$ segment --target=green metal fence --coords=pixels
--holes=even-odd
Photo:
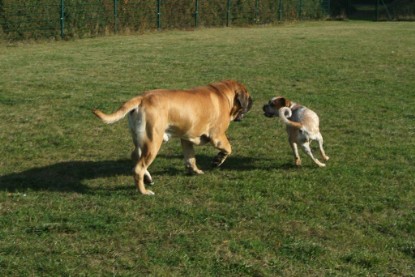
[[[58,38],[104,35],[108,33],[129,32],[138,32],[148,30],[178,28],[195,28],[200,27],[265,24],[286,20],[317,19],[327,16],[329,10],[330,0],[88,0],[0,0],[0,38],[15,39]]]
[[[400,20],[415,21],[415,0],[323,0],[326,1],[330,1],[330,13],[333,18],[344,18],[362,20],[372,20],[376,21],[391,20],[399,21]]]

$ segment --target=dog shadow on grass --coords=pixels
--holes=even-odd
[[[131,160],[125,159],[120,160],[102,161],[74,161],[62,162],[42,167],[37,167],[23,171],[0,176],[0,191],[15,192],[23,192],[28,190],[43,191],[75,192],[82,193],[90,192],[91,188],[84,184],[85,180],[101,178],[107,178],[121,175],[126,176],[131,176],[133,164]],[[168,166],[163,166],[157,165],[154,171],[150,166],[150,171],[154,178],[160,175],[166,175],[171,176],[185,174],[184,166],[179,162],[183,158],[179,155],[168,156],[164,155],[159,155],[157,159],[164,160],[159,163]],[[229,171],[238,170],[253,170],[256,158],[246,157],[230,156],[222,166],[220,170]],[[197,155],[199,167],[205,171],[211,170],[210,164],[214,156]],[[169,165],[169,160],[175,159],[174,165]]]
[[[43,167],[38,167],[19,172],[6,175],[0,177],[0,190],[12,192],[20,192],[28,190],[43,190],[69,192],[86,192],[89,190],[87,186],[83,184],[83,180],[131,174],[131,161],[127,160],[115,160],[113,161],[74,161],[62,162]]]

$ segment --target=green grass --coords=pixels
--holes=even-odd
[[[293,24],[276,27],[204,29],[193,32],[173,31],[134,36],[114,36],[65,42],[0,45],[0,270],[3,276],[97,276],[101,275],[144,276],[413,276],[415,269],[415,147],[414,130],[415,108],[415,23],[318,22]],[[179,140],[172,140],[164,145],[150,169],[155,181],[155,197],[140,196],[133,185],[129,157],[132,145],[125,121],[107,127],[89,112],[93,107],[113,112],[122,102],[143,91],[155,88],[187,88],[229,78],[245,83],[255,100],[253,109],[242,122],[232,124],[228,132],[234,151],[220,170],[209,170],[209,164],[216,151],[210,147],[196,147],[199,166],[206,171],[203,176],[187,176],[184,171]],[[268,99],[280,94],[311,108],[319,114],[327,153],[331,158],[324,169],[317,168],[302,152],[303,168],[295,168],[284,128],[277,120],[263,117],[261,107]]]

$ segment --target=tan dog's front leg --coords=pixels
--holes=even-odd
[[[212,162],[212,166],[217,167],[218,167],[223,164],[223,163],[226,159],[231,153],[231,146],[225,134],[224,134],[219,137],[215,138],[212,138],[211,143],[212,141],[213,146],[219,150],[221,151],[215,156],[215,157]]]
[[[194,149],[192,143],[186,140],[181,139],[181,143],[183,151],[186,170],[191,174],[204,174],[204,172],[197,167],[196,162]]]

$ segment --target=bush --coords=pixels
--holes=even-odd
[[[0,35],[4,38],[15,40],[19,39],[46,38],[53,37],[57,38],[61,36],[61,25],[63,21],[63,32],[66,37],[78,37],[102,35],[115,32],[138,32],[151,29],[162,28],[192,28],[196,26],[208,27],[212,26],[262,24],[272,23],[278,21],[279,7],[279,0],[229,0],[198,0],[198,10],[196,14],[196,0],[160,0],[160,14],[158,15],[158,2],[145,0],[64,0],[64,15],[61,22],[61,0],[0,0]],[[282,14],[284,20],[296,19],[300,16],[309,19],[315,19],[323,17],[320,0],[282,0]]]

